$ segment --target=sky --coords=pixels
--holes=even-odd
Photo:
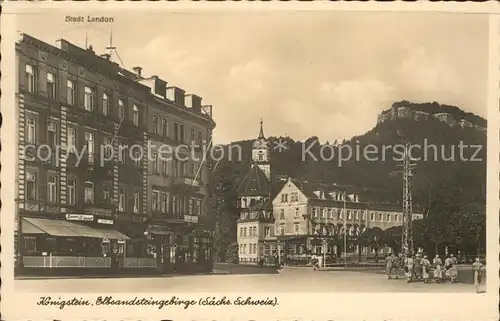
[[[53,10],[43,14],[19,15],[18,29],[53,45],[59,37],[84,47],[86,32],[88,41],[97,53],[103,53],[109,42],[109,31],[113,29],[113,43],[126,69],[142,66],[144,76],[156,75],[173,85],[203,97],[203,103],[212,105],[215,123],[214,141],[220,143],[257,138],[260,121],[263,117],[265,136],[288,136],[299,141],[317,135],[321,142],[361,135],[375,126],[377,114],[388,108],[396,101],[437,102],[456,106],[484,117],[487,113],[488,63],[488,19],[486,15],[437,13],[406,13],[310,11],[306,12],[152,12],[116,13],[93,11],[81,12],[58,12]],[[65,22],[65,15],[88,15],[113,17],[115,22],[94,24]]]

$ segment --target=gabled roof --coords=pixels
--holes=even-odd
[[[250,169],[246,176],[242,180],[237,190],[238,196],[269,196],[271,191],[271,185],[269,181],[266,176],[258,166],[254,164]]]

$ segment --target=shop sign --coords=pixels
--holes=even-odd
[[[91,207],[92,208],[87,208],[84,210],[87,214],[88,213],[95,215],[110,216],[113,214],[113,211],[109,209],[105,209],[101,208]]]
[[[66,214],[66,219],[72,221],[92,221],[94,220],[94,216],[93,215],[81,214]]]
[[[115,222],[113,220],[105,219],[99,219],[98,218],[97,223],[102,224],[106,224],[111,225]]]

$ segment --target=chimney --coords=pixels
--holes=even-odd
[[[167,87],[166,93],[169,100],[172,101],[178,105],[183,106],[185,106],[184,95],[185,97],[185,91],[182,89],[177,87],[171,86],[173,87]]]
[[[100,57],[106,59],[107,61],[111,61],[110,60],[111,55],[107,53],[103,53],[105,54],[101,54]]]
[[[201,112],[201,104],[202,98],[196,95],[192,94],[187,94],[189,95],[185,95],[185,104],[187,108],[191,108],[193,111],[197,112]]]
[[[137,67],[133,67],[132,69],[137,76],[142,77],[141,72],[142,74],[142,67],[136,66]]]

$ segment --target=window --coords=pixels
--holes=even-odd
[[[141,150],[139,149],[134,149],[133,156],[134,163],[135,167],[136,167],[140,168],[141,166],[142,159]]]
[[[194,211],[193,212],[194,208],[194,200],[193,198],[189,198],[188,201],[188,215],[193,215]]]
[[[109,98],[107,94],[105,93],[103,93],[102,102],[102,111],[103,115],[108,116],[109,114]]]
[[[26,67],[26,85],[27,89],[30,93],[34,93],[36,90],[36,69],[32,66],[27,64]]]
[[[190,142],[194,143],[196,140],[195,134],[195,130],[196,129],[192,128],[190,130]]]
[[[122,120],[124,119],[125,115],[125,108],[124,101],[122,99],[118,99],[118,112],[117,114],[119,119]]]
[[[107,201],[110,200],[110,186],[104,186],[103,189],[103,199]]]
[[[347,220],[352,220],[352,212],[348,210],[347,213]]]
[[[92,182],[86,181],[84,187],[84,196],[85,204],[94,204],[94,185]]]
[[[387,221],[390,222],[391,222],[391,214],[387,214]]]
[[[134,205],[133,212],[135,213],[139,213],[140,207],[140,193],[138,192],[134,192]]]
[[[383,221],[383,214],[381,213],[379,213],[379,221]]]
[[[199,130],[198,129],[197,134],[196,140],[197,144],[201,145],[203,142],[203,135],[201,130]]]
[[[36,143],[36,121],[34,116],[28,116],[27,119],[26,132],[27,130],[26,141],[27,143],[34,144]]]
[[[344,217],[343,209],[342,211],[341,209],[338,213],[338,220],[342,220]]]
[[[167,193],[162,193],[162,206],[161,211],[165,213],[169,212],[169,194]]]
[[[299,233],[300,225],[299,224],[295,224],[294,226],[295,234],[298,235]]]
[[[76,201],[76,181],[73,179],[68,179],[67,186],[67,197],[68,195],[67,201],[69,205],[75,205]]]
[[[174,123],[174,140],[178,142],[184,142],[184,125],[178,123]]]
[[[312,213],[313,217],[317,217],[318,215],[318,209],[317,208],[313,208],[312,211]]]
[[[328,213],[327,215],[329,219],[332,219],[333,217],[333,209],[331,208],[328,209]]]
[[[67,141],[68,151],[73,152],[77,151],[76,150],[76,129],[73,127],[67,127]]]
[[[177,203],[177,197],[176,195],[172,195],[172,211],[175,216],[178,212]]]
[[[36,173],[32,172],[26,172],[26,198],[29,200],[36,200],[37,198],[37,186]]]
[[[162,156],[160,160],[161,162],[161,172],[164,174],[168,174],[168,162],[165,156]]]
[[[72,106],[75,105],[75,84],[72,80],[68,80],[67,83],[67,104]]]
[[[299,208],[295,208],[295,218],[299,218]]]
[[[298,200],[298,194],[297,192],[293,192],[292,194],[291,192],[291,202],[297,202]]]
[[[36,237],[34,236],[24,236],[24,250],[28,253],[33,253],[37,251],[36,241]]]
[[[243,228],[243,236],[246,237],[247,235],[247,228],[245,228],[247,227]]]
[[[90,132],[86,132],[85,135],[86,145],[87,149],[88,159],[89,163],[93,163],[94,159],[95,146],[94,137],[95,139],[95,134]]]
[[[157,135],[158,133],[159,135],[159,119],[157,115],[153,115],[153,133]]]
[[[156,154],[153,154],[152,165],[152,172],[154,173],[158,173],[158,154],[154,153]]]
[[[57,125],[55,122],[51,121],[49,121],[47,126],[48,134],[47,140],[48,140],[49,145],[53,147],[57,146],[58,141],[57,136]]]
[[[110,159],[112,155],[113,149],[112,144],[112,140],[110,137],[106,136],[103,139],[104,157],[105,155],[106,159]]]
[[[270,237],[271,235],[271,227],[265,227],[265,235],[266,237]]]
[[[48,201],[52,203],[58,202],[57,201],[57,176],[53,175],[49,175],[51,176],[48,176]]]
[[[370,219],[371,221],[375,221],[375,213],[371,213],[370,215]]]
[[[288,194],[282,194],[281,197],[281,203],[287,203],[288,201]]]
[[[139,110],[138,106],[134,105],[133,108],[133,123],[135,126],[139,126],[140,117],[139,116]]]
[[[162,130],[162,135],[166,137],[170,136],[168,134],[168,120],[166,118],[162,118],[161,122]]]
[[[94,109],[94,92],[92,88],[85,86],[84,91],[84,107],[86,111],[93,111]]]
[[[280,229],[280,235],[284,235],[285,234],[285,230],[284,226],[280,226],[279,231]]]
[[[357,211],[355,211],[355,220],[358,221],[359,219],[359,212]]]
[[[201,216],[203,212],[202,211],[202,201],[201,199],[197,199],[195,203],[196,204],[195,211],[195,215]]]
[[[124,188],[119,188],[119,193],[118,206],[118,210],[122,212],[124,212],[126,207],[125,208],[126,203],[126,199],[125,190]]]
[[[327,215],[327,208],[323,208],[322,211],[322,218],[325,219],[326,219]]]
[[[284,220],[285,219],[284,214],[284,209],[282,209],[284,208],[280,209],[280,220]]]
[[[56,99],[56,83],[55,79],[56,77],[54,73],[47,73],[47,94],[49,99]]]

